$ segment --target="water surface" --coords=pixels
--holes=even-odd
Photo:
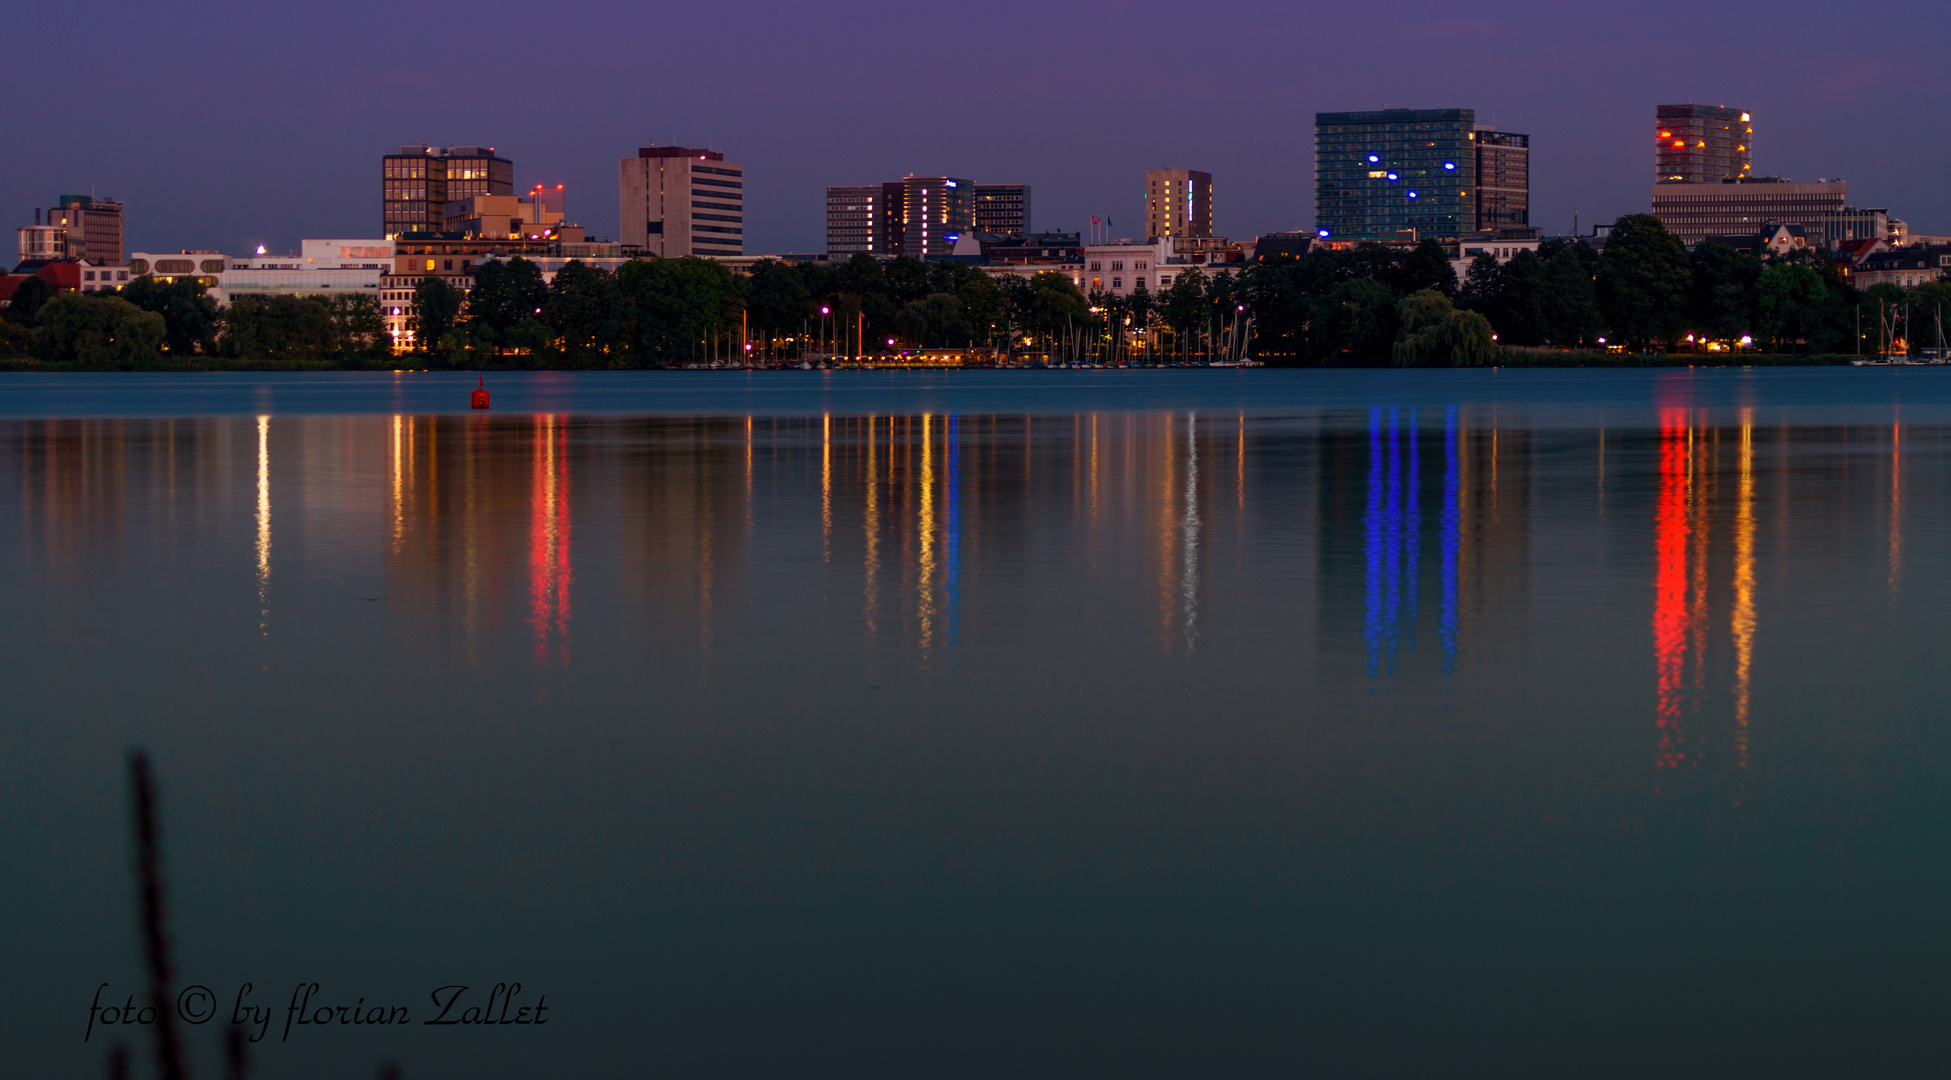
[[[412,1077],[604,1075],[1826,1075],[1936,1072],[1951,940],[1943,914],[1951,831],[1944,647],[1951,385],[1939,371],[802,373],[498,376],[495,410],[469,415],[461,376],[9,376],[0,380],[0,745],[10,959],[0,1043],[32,1075],[99,1075],[107,1044],[82,1038],[96,986],[140,993],[122,754],[146,744],[162,773],[179,978],[276,1008],[259,1076],[358,1076],[395,1057]],[[425,1007],[434,987],[518,981],[550,1005],[548,1026],[281,1028],[294,985],[318,981],[321,1000]],[[188,1029],[203,1074],[214,1075],[219,1022]]]

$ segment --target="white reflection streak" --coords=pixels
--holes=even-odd
[[[261,635],[268,635],[268,587],[270,575],[271,528],[268,444],[269,415],[257,417],[257,456],[256,565]]]
[[[1183,624],[1188,654],[1196,648],[1197,634],[1196,630],[1198,579],[1197,560],[1198,533],[1201,525],[1197,505],[1198,471],[1195,413],[1188,413],[1188,434],[1187,473],[1181,547],[1183,555],[1182,588]]]

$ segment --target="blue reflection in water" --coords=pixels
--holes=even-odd
[[[1364,623],[1364,637],[1367,648],[1367,674],[1371,677],[1378,675],[1381,650],[1382,545],[1381,538],[1382,523],[1383,459],[1381,432],[1382,410],[1371,408],[1369,425],[1370,463],[1367,500],[1364,517],[1365,555],[1366,574],[1365,581],[1366,615]]]
[[[1457,652],[1459,560],[1461,543],[1460,490],[1461,474],[1459,454],[1457,409],[1453,406],[1445,409],[1445,469],[1441,564],[1443,593],[1440,632],[1446,674],[1454,672]]]
[[[1420,532],[1419,433],[1415,410],[1371,408],[1369,489],[1364,524],[1367,574],[1364,637],[1367,648],[1367,673],[1372,677],[1392,672],[1398,652],[1415,650],[1415,624],[1420,614]],[[1453,603],[1453,562],[1446,564],[1446,604]],[[1446,657],[1453,643],[1445,639]]]

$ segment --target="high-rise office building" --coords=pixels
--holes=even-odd
[[[1481,130],[1475,132],[1477,171],[1476,232],[1528,225],[1529,135]]]
[[[397,153],[384,155],[382,165],[383,235],[389,240],[411,232],[438,232],[444,229],[447,201],[468,199],[476,195],[508,195],[513,193],[512,161],[498,155],[493,147],[469,146],[438,147],[421,144],[408,144]]]
[[[1656,106],[1657,133],[1656,174],[1657,183],[1716,183],[1749,177],[1752,154],[1752,126],[1749,112],[1734,108],[1690,104]]]
[[[1334,242],[1405,238],[1454,238],[1478,230],[1477,130],[1474,109],[1383,110],[1316,114],[1316,233]]]
[[[879,253],[881,249],[877,241],[881,228],[883,187],[879,185],[835,186],[827,188],[827,249],[828,254]]]
[[[723,152],[685,147],[642,147],[635,156],[620,160],[620,237],[622,244],[641,247],[648,254],[668,258],[688,256],[734,256],[743,255],[743,165],[725,160]]]
[[[943,176],[917,177],[909,176],[902,183],[903,207],[902,253],[917,258],[948,254],[959,237],[974,230],[974,183],[966,179]]]
[[[1210,173],[1191,170],[1161,170],[1146,171],[1146,226],[1148,239],[1167,237],[1182,238],[1212,237],[1212,178]]]
[[[1023,184],[976,184],[974,188],[974,231],[1009,236],[1022,236],[1031,232],[1031,187]]]

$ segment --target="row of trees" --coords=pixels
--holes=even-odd
[[[411,324],[415,342],[434,358],[456,365],[517,364],[577,367],[617,367],[743,358],[748,342],[754,357],[796,356],[809,349],[840,353],[898,348],[954,348],[1002,345],[1014,334],[1054,336],[1087,324],[1090,307],[1066,276],[1055,274],[999,282],[970,265],[899,258],[885,265],[863,253],[836,267],[763,261],[741,278],[719,263],[695,258],[632,261],[613,272],[571,261],[546,284],[537,265],[519,258],[486,263],[477,270],[473,289],[466,299],[440,279],[425,278],[415,290]]]
[[[1410,252],[1368,243],[1340,252],[1318,249],[1301,258],[1275,256],[1246,269],[1231,291],[1255,320],[1260,351],[1294,363],[1407,362],[1396,346],[1410,317],[1404,303],[1421,289],[1453,299],[1455,309],[1483,316],[1501,346],[1686,350],[1718,345],[1781,352],[1842,352],[1856,349],[1861,313],[1900,308],[1933,312],[1951,297],[1951,286],[1931,285],[1907,291],[1884,283],[1858,294],[1843,278],[1830,254],[1810,249],[1765,258],[1708,240],[1690,252],[1651,215],[1633,215],[1618,220],[1601,254],[1582,240],[1553,240],[1502,263],[1488,254],[1475,257],[1462,281],[1457,281],[1441,246],[1429,240]],[[1862,321],[1863,337],[1876,346],[1875,315]]]
[[[1633,215],[1617,222],[1600,256],[1584,244],[1545,244],[1537,254],[1521,253],[1502,267],[1483,255],[1474,261],[1460,291],[1460,303],[1485,313],[1498,328],[1504,344],[1565,347],[1592,347],[1602,339],[1636,349],[1659,347],[1671,352],[1716,343],[1731,348],[1747,343],[1774,352],[1844,351],[1853,348],[1857,293],[1843,279],[1828,253],[1806,249],[1766,258],[1713,241],[1700,242],[1691,253],[1651,215]],[[1901,301],[1903,290],[1887,286],[1884,291]]]
[[[114,365],[186,359],[198,355],[244,360],[338,361],[350,360],[379,361],[390,354],[379,303],[370,295],[241,297],[220,310],[196,281],[166,283],[144,275],[114,293],[56,293],[42,278],[30,278],[18,287],[6,310],[6,344],[44,360]]]

